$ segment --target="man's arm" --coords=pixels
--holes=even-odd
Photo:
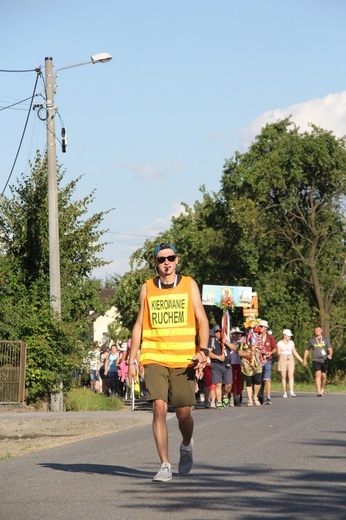
[[[310,349],[306,348],[304,352],[303,363],[302,363],[305,367],[307,364],[307,359]]]
[[[210,359],[216,359],[214,360],[224,361],[224,355],[222,354],[218,355],[213,353],[213,351],[208,351],[210,352],[209,355]]]
[[[108,355],[104,362],[104,374],[106,377],[108,373],[109,359],[109,358]]]
[[[271,356],[277,353],[277,344],[275,339],[272,335],[270,336],[271,340],[270,338],[271,344],[271,349],[270,356]]]

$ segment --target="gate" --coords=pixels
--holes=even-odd
[[[26,347],[23,341],[0,341],[0,404],[22,404],[25,400],[25,378],[26,356]]]

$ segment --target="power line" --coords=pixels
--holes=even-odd
[[[28,101],[28,100],[33,98],[33,96],[31,96],[22,100],[7,106],[3,107],[0,108],[0,112],[1,111],[12,108],[13,107],[24,102]],[[41,94],[35,94],[35,96],[39,96]]]
[[[1,194],[2,198],[9,182],[16,164],[19,154],[22,145],[26,130],[32,107],[38,81],[38,79],[41,74],[41,69],[35,69],[36,73],[37,71],[36,79],[30,104],[26,120],[17,152],[15,158],[14,162],[7,180],[4,188]]]
[[[10,70],[0,69],[0,72],[7,73],[19,73],[36,72],[38,75],[41,71],[41,67],[33,69],[17,70]]]

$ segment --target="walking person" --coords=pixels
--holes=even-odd
[[[239,327],[235,327],[230,331],[231,335],[231,344],[235,346],[231,350],[231,356],[232,378],[232,394],[231,407],[233,402],[234,406],[241,406],[242,398],[243,381],[242,376],[241,367],[242,361],[237,348],[242,332]]]
[[[105,371],[104,373],[105,366],[105,362],[108,357],[109,353],[109,348],[108,343],[105,343],[101,348],[100,362],[99,375],[101,383],[101,392],[106,396],[110,395],[109,394],[109,382],[108,377],[105,376]]]
[[[312,358],[313,368],[315,375],[315,382],[317,390],[317,397],[321,397],[324,395],[324,391],[327,378],[328,362],[332,359],[333,351],[329,338],[323,336],[323,328],[318,324],[314,329],[314,337],[310,338],[304,353],[303,365],[307,366],[307,360],[310,350],[312,350]]]
[[[242,372],[244,376],[246,386],[247,400],[248,398],[247,406],[252,408],[253,404],[260,407],[260,403],[258,396],[261,387],[262,379],[262,372],[263,368],[262,363],[262,357],[263,347],[256,348],[259,335],[259,327],[250,327],[245,332],[245,336],[241,337],[237,347],[238,353],[242,360]]]
[[[209,349],[209,355],[211,362],[212,386],[216,394],[211,394],[215,400],[211,400],[211,408],[216,408],[221,409],[225,406],[229,406],[230,402],[229,399],[229,395],[231,391],[232,385],[231,352],[229,346],[221,341],[221,327],[217,324],[213,329],[213,336],[209,341],[208,347]],[[224,396],[222,396],[222,387],[224,384]]]
[[[296,394],[294,392],[294,377],[295,365],[294,356],[303,364],[303,360],[296,350],[294,343],[292,339],[292,333],[290,329],[284,329],[282,334],[284,338],[277,343],[277,350],[279,357],[278,367],[278,371],[281,372],[281,377],[283,392],[283,398],[292,397],[296,397]],[[286,379],[288,373],[289,389],[289,395],[287,392]]]
[[[95,342],[93,346],[93,349],[89,352],[88,363],[90,382],[90,388],[96,393],[100,391],[99,375],[100,361],[101,350],[100,345]]]
[[[109,394],[110,397],[119,396],[120,392],[119,387],[118,366],[120,362],[120,355],[118,350],[116,344],[112,344],[110,352],[105,360],[104,367],[104,374],[105,378],[108,378],[108,382]]]
[[[141,343],[140,362],[144,367],[147,392],[147,399],[153,403],[153,433],[161,464],[160,469],[152,480],[162,482],[172,480],[172,470],[168,455],[168,432],[166,419],[168,407],[168,391],[171,396],[171,403],[174,408],[182,438],[180,447],[179,474],[184,475],[189,473],[193,464],[193,431],[194,423],[191,413],[191,406],[195,406],[195,371],[204,368],[207,360],[207,348],[209,333],[209,324],[203,307],[199,290],[195,281],[190,277],[177,274],[176,270],[179,260],[174,246],[170,243],[162,243],[154,248],[154,263],[158,276],[148,280],[143,284],[140,293],[140,307],[135,325],[132,331],[131,348],[128,361],[128,376],[130,381],[135,378],[135,358]],[[196,320],[198,324],[199,345],[196,349]]]
[[[257,348],[260,348],[264,350],[263,370],[262,374],[262,378],[266,395],[266,400],[264,400],[264,394],[262,397],[263,403],[267,405],[271,405],[271,383],[272,361],[272,357],[277,351],[277,347],[275,339],[273,335],[268,333],[268,322],[265,320],[260,320],[258,325],[260,330],[260,333],[257,340]]]

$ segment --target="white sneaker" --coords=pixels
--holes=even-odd
[[[283,398],[287,398],[288,397],[286,391],[283,395]]]
[[[215,401],[211,401],[210,404],[210,408],[216,408],[216,406]]]
[[[180,458],[178,466],[178,471],[180,475],[184,475],[188,474],[191,470],[193,463],[193,452],[194,442],[191,438],[190,445],[186,447],[182,444],[181,443],[180,450]]]
[[[172,475],[171,464],[169,463],[162,463],[159,472],[153,477],[153,481],[160,482],[166,482],[172,480]]]
[[[296,397],[296,395],[292,390],[290,393],[290,397]]]

